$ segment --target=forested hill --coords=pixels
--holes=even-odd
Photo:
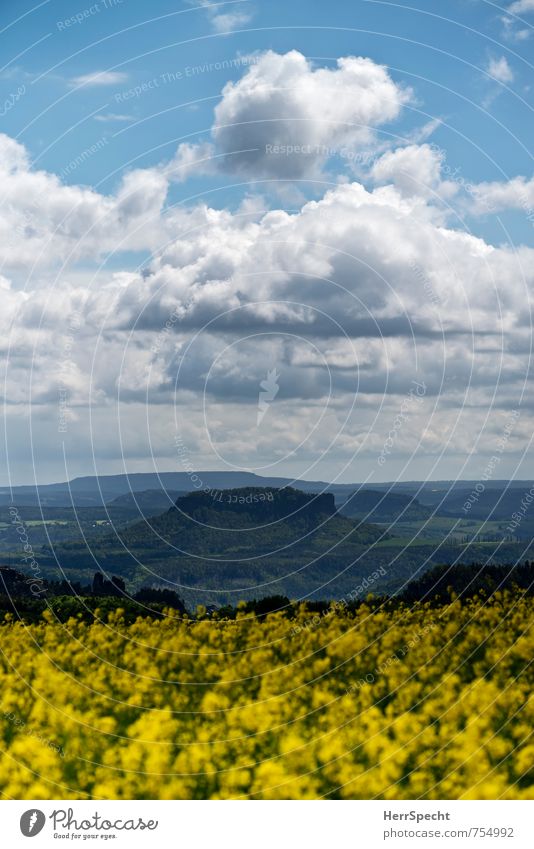
[[[268,592],[283,592],[294,597],[312,594],[325,584],[329,593],[341,594],[345,586],[354,585],[367,574],[367,564],[360,563],[363,556],[377,541],[389,538],[384,530],[374,525],[345,517],[337,513],[332,494],[307,494],[291,488],[246,487],[241,489],[199,492],[180,497],[172,507],[158,516],[88,533],[85,539],[73,539],[39,552],[39,563],[47,576],[55,575],[58,566],[72,580],[87,582],[94,572],[96,562],[106,571],[122,576],[132,589],[153,582],[163,586],[179,584],[188,600],[193,592],[196,599],[207,591],[219,600],[232,599],[237,592],[246,598],[260,586],[269,586]],[[336,580],[341,574],[344,582],[339,587]]]
[[[118,532],[123,545],[130,550],[156,548],[162,553],[173,547],[177,555],[206,556],[225,560],[238,555],[242,557],[270,556],[282,548],[290,548],[294,553],[308,551],[318,553],[331,545],[338,546],[346,540],[351,543],[368,543],[379,539],[381,531],[373,526],[351,520],[337,514],[332,494],[310,495],[294,489],[242,488],[229,490],[192,493],[177,499],[176,504],[166,512],[148,522],[140,521]],[[116,546],[117,539],[111,536],[102,541],[102,545]]]
[[[207,492],[193,492],[179,498],[169,512],[197,519],[202,515],[210,518],[210,523],[217,527],[226,528],[234,515],[241,524],[257,527],[273,522],[289,520],[311,524],[319,524],[334,516],[336,509],[333,495],[329,493],[317,494],[307,494],[293,488],[248,487],[228,490],[211,490]]]

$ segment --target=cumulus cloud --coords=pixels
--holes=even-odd
[[[534,179],[528,179],[522,176],[518,176],[508,181],[483,182],[472,186],[471,190],[474,201],[472,212],[484,214],[489,209],[495,212],[511,209],[522,209],[533,221],[534,217]]]
[[[523,298],[518,277],[518,259],[511,253],[489,246],[479,238],[434,224],[432,216],[414,215],[422,200],[407,198],[390,185],[370,192],[357,182],[328,191],[322,199],[304,204],[300,212],[290,215],[280,210],[267,211],[258,221],[206,208],[196,210],[184,235],[168,244],[154,261],[147,275],[134,280],[119,296],[113,315],[123,328],[135,318],[141,328],[156,330],[174,309],[174,329],[191,331],[212,322],[210,332],[236,332],[243,327],[305,333],[324,338],[344,335],[438,338],[444,327],[449,334],[470,333],[473,320],[479,333],[493,333],[497,306],[511,325]]]
[[[197,176],[201,174],[205,176],[216,173],[219,165],[219,158],[213,145],[207,141],[200,143],[181,143],[169,164],[163,167],[163,171],[173,182],[184,182],[192,176]]]
[[[47,293],[38,286],[24,293],[7,289],[5,321],[21,310],[21,327],[51,327],[75,310],[87,312],[86,328],[104,325],[115,341],[131,331],[147,334],[156,355],[164,358],[162,376],[175,354],[174,346],[199,329],[210,335],[272,331],[325,340],[346,338],[439,340],[444,332],[451,338],[469,334],[493,335],[504,327],[513,331],[525,302],[521,268],[529,268],[533,252],[526,248],[515,253],[488,245],[480,238],[446,227],[433,216],[425,188],[439,185],[439,153],[425,145],[419,152],[420,169],[415,168],[419,150],[407,148],[387,155],[376,163],[373,175],[381,185],[370,191],[358,182],[342,184],[291,215],[281,209],[263,210],[260,204],[246,203],[235,212],[200,205],[166,218],[162,210],[167,188],[166,177],[156,168],[127,173],[116,193],[108,198],[78,187],[64,187],[49,174],[29,171],[23,150],[3,140],[7,153],[6,190],[20,199],[23,194],[15,180],[20,179],[38,210],[44,231],[31,232],[31,221],[18,247],[18,261],[22,266],[29,244],[51,256],[76,249],[77,256],[96,256],[107,247],[158,244],[155,256],[143,272],[116,273],[91,291],[63,280],[51,304],[45,307]],[[24,212],[12,202],[4,226]],[[502,325],[497,327],[495,317],[500,312]],[[5,259],[11,259],[4,242]],[[163,331],[172,315],[170,329]]]
[[[411,92],[393,81],[386,68],[362,57],[346,57],[338,59],[334,68],[315,68],[299,51],[293,50],[283,55],[270,51],[260,55],[238,82],[229,82],[222,91],[222,98],[215,111],[214,140],[219,152],[228,157],[228,167],[252,177],[300,178],[319,174],[326,161],[347,145],[357,149],[369,144],[375,137],[375,128],[396,119],[404,105],[411,100]]]
[[[393,184],[401,194],[407,196],[419,196],[428,200],[432,199],[449,197],[456,193],[458,186],[452,181],[443,181],[442,176],[442,170],[444,158],[444,152],[438,148],[427,144],[421,145],[410,145],[387,152],[376,161],[371,169],[370,176],[375,183],[382,184]]]
[[[168,181],[161,169],[156,168],[140,169],[125,173],[114,195],[103,195],[92,189],[76,185],[65,185],[55,174],[31,168],[27,151],[23,145],[0,133],[0,178],[2,182],[2,199],[0,205],[0,261],[4,269],[23,269],[44,267],[64,262],[68,257],[72,260],[87,258],[94,260],[115,248],[139,250],[156,247],[164,236],[160,219],[168,188]],[[76,162],[71,171],[75,174]]]
[[[499,349],[501,332],[518,339],[525,295],[534,281],[521,278],[521,268],[532,268],[533,252],[525,248],[520,256],[413,214],[414,202],[389,185],[370,192],[358,183],[341,185],[291,215],[278,209],[246,215],[199,206],[188,211],[170,243],[160,250],[145,273],[119,272],[91,289],[59,280],[52,299],[45,288],[23,293],[3,285],[4,329],[14,347],[9,383],[11,403],[21,404],[31,396],[33,405],[53,403],[58,383],[58,370],[71,315],[80,315],[66,380],[73,419],[69,426],[75,430],[77,411],[90,403],[104,409],[114,402],[168,408],[169,423],[168,441],[172,440],[172,397],[187,410],[187,418],[202,432],[204,410],[217,448],[229,462],[239,437],[252,446],[256,417],[238,412],[256,408],[258,388],[267,368],[274,367],[281,373],[277,412],[266,431],[256,434],[258,451],[264,459],[276,445],[292,446],[317,425],[305,451],[325,449],[331,429],[358,396],[361,417],[350,425],[340,457],[358,444],[364,452],[376,445],[414,379],[426,383],[425,403],[418,406],[397,447],[404,450],[415,444],[436,400],[455,409],[468,386],[482,405],[498,379],[506,378],[508,390],[521,379],[528,351]],[[436,451],[442,431],[436,425],[425,437],[428,450]],[[370,425],[378,403],[384,411],[367,440],[362,422]],[[27,363],[34,361],[30,389]],[[331,419],[321,418],[326,404]]]
[[[515,75],[507,60],[503,55],[499,58],[491,58],[487,67],[488,74],[496,80],[504,84],[513,82]]]
[[[521,175],[505,181],[481,182],[477,183],[465,178],[458,167],[455,171],[445,161],[445,151],[436,145],[422,144],[403,147],[385,153],[373,163],[368,176],[377,185],[393,185],[400,194],[408,199],[422,198],[425,202],[418,212],[432,214],[436,201],[444,201],[444,206],[438,204],[437,212],[450,215],[457,207],[461,212],[473,215],[485,215],[509,209],[523,210],[530,221],[534,221],[534,178],[528,179]],[[434,220],[438,220],[440,216],[434,216]]]

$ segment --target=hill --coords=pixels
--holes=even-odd
[[[277,477],[262,477],[253,473],[243,472],[199,471],[195,473],[189,472],[137,473],[113,475],[87,476],[75,478],[70,481],[36,486],[20,486],[0,489],[0,506],[14,504],[18,506],[34,506],[39,504],[50,507],[86,506],[100,506],[108,503],[120,496],[149,490],[163,492],[171,491],[188,492],[197,487],[203,489],[225,489],[268,486],[278,488],[295,485],[295,481],[291,478]],[[317,492],[329,489],[329,484],[321,481],[298,481],[298,487],[303,490]],[[334,485],[341,492],[350,491],[353,486],[345,485]]]
[[[347,518],[336,512],[333,494],[312,495],[290,488],[247,487],[230,490],[192,493],[179,498],[170,509],[150,520],[142,519],[99,535],[87,535],[86,540],[74,540],[39,553],[39,561],[43,569],[55,570],[55,558],[71,579],[84,580],[95,570],[95,560],[107,571],[123,576],[131,589],[147,583],[176,588],[188,604],[211,599],[220,603],[282,592],[292,597],[303,597],[311,594],[332,595],[351,589],[368,574],[359,562],[369,546],[387,536],[376,526]],[[341,588],[337,583],[340,573],[343,577]]]
[[[404,522],[408,521],[425,520],[432,515],[431,509],[422,505],[417,499],[407,494],[367,489],[362,489],[351,494],[340,508],[340,512],[346,516],[361,519],[370,522],[392,522],[399,519]]]
[[[107,503],[107,507],[111,515],[116,515],[116,510],[121,510],[133,517],[148,517],[157,515],[168,509],[170,504],[187,493],[175,490],[150,489],[134,492],[129,492],[118,496]]]
[[[531,531],[534,513],[534,509],[529,509],[529,504],[533,497],[529,496],[529,501],[523,502],[529,492],[530,484],[526,484],[519,488],[509,486],[505,487],[487,487],[484,491],[480,492],[473,490],[469,492],[452,492],[444,498],[439,510],[440,515],[463,518],[468,517],[474,519],[486,519],[490,518],[495,521],[511,522],[514,512],[520,512],[525,520],[530,526],[529,531]],[[522,504],[526,504],[526,509],[522,509]]]
[[[167,552],[169,547],[179,553],[196,557],[227,561],[229,556],[250,559],[271,555],[282,548],[297,551],[320,551],[347,538],[353,543],[367,543],[379,539],[380,531],[372,526],[349,520],[337,513],[333,495],[325,493],[319,495],[307,494],[291,488],[279,489],[248,487],[237,489],[190,493],[178,499],[172,508],[148,522],[140,521],[118,531],[122,545],[130,550],[135,550],[139,547]],[[102,540],[103,544],[113,545],[114,538],[110,536]]]
[[[456,539],[441,531],[441,537],[430,540],[411,531],[405,535],[343,514],[336,507],[333,493],[309,494],[293,488],[246,487],[227,490],[213,489],[180,496],[174,505],[154,518],[134,516],[125,521],[123,506],[120,517],[88,522],[73,534],[72,526],[28,524],[27,528],[43,577],[55,580],[67,579],[87,584],[97,568],[123,578],[130,593],[145,585],[176,590],[191,609],[198,603],[234,604],[241,599],[249,600],[277,594],[294,599],[317,599],[362,596],[372,585],[372,592],[398,592],[416,576],[441,563],[476,562],[511,563],[534,557],[534,543],[516,543],[511,539],[495,541]],[[5,561],[16,568],[20,561],[20,543],[16,540],[4,543]],[[421,508],[406,491],[409,508]],[[2,533],[13,536],[17,531],[12,525]],[[389,503],[392,510],[407,501]]]

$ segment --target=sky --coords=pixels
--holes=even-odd
[[[155,471],[234,470],[343,482],[532,478],[531,304],[534,279],[533,75],[534,0],[495,3],[473,0],[291,2],[244,0],[224,3],[116,0],[3,1],[0,8],[0,300],[4,417],[0,486],[54,482],[85,474]]]

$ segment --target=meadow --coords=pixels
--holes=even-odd
[[[229,798],[292,799],[497,799],[534,799],[533,599],[507,590],[486,599],[478,597],[443,605],[366,601],[352,610],[340,603],[319,614],[299,605],[291,619],[283,611],[260,618],[242,608],[235,619],[223,619],[199,609],[196,620],[168,609],[164,618],[141,617],[127,625],[119,609],[89,623],[75,616],[60,624],[47,609],[41,621],[30,625],[7,616],[0,628],[0,790],[5,798],[30,799],[225,799]]]

